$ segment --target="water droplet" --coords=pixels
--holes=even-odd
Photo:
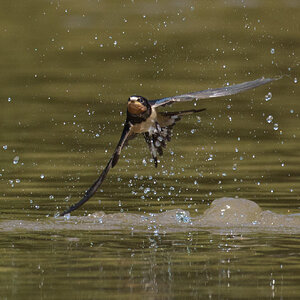
[[[52,196],[51,194],[49,197],[50,200],[53,200],[54,198],[53,194]]]
[[[148,187],[144,189],[144,194],[146,194],[150,192],[152,190]]]
[[[265,95],[265,101],[267,101],[271,100],[272,96],[272,93],[270,92],[267,93],[269,94]]]
[[[176,220],[180,223],[188,223],[190,222],[190,218],[185,211],[179,211],[181,212],[176,212]]]
[[[45,177],[44,173],[43,175],[42,173],[40,176],[41,179],[44,179]]]
[[[7,150],[8,146],[7,145],[3,145],[3,149],[6,150]]]
[[[67,220],[69,220],[71,216],[69,212],[68,214],[64,215],[64,219]]]
[[[273,48],[271,48],[270,53],[273,54],[275,53],[275,49]]]
[[[8,97],[8,102],[11,102],[12,100],[12,98],[10,97]]]
[[[17,157],[14,157],[13,161],[13,165],[14,163],[15,165],[19,163],[19,158],[20,160],[19,156],[15,156]]]
[[[279,127],[278,124],[279,123],[274,123],[273,129],[276,131],[277,131]]]
[[[296,78],[294,78],[294,83],[297,84],[298,83],[298,79]]]
[[[270,123],[273,121],[273,116],[271,115],[269,115],[266,119],[267,122]]]
[[[212,161],[213,159],[213,155],[211,154],[209,154],[209,159],[208,157],[207,161]]]

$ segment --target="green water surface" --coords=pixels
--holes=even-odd
[[[219,224],[206,227],[177,229],[173,224],[160,228],[150,225],[138,230],[134,221],[125,217],[164,213],[169,210],[180,209],[188,212],[193,219],[201,216],[215,198],[238,197],[254,201],[263,209],[280,215],[299,214],[300,147],[299,96],[300,4],[298,0],[278,1],[159,1],[71,1],[29,0],[25,1],[1,1],[0,6],[0,102],[0,299],[201,299],[300,299],[300,230],[287,230],[284,223],[278,224],[278,231],[263,227],[241,232],[230,228],[222,231]],[[206,107],[200,115],[184,118],[175,126],[172,138],[156,170],[142,136],[137,138],[123,151],[118,165],[112,170],[96,195],[72,216],[71,221],[53,218],[56,213],[77,202],[107,163],[119,139],[126,114],[127,99],[132,93],[153,99],[267,77],[273,77],[283,75],[282,79],[262,87],[234,96],[175,105],[162,109],[170,111]],[[117,215],[128,221],[125,226],[99,227],[100,218],[96,230],[80,218],[98,211]]]

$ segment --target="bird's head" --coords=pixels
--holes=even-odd
[[[141,96],[133,95],[134,96],[130,96],[128,100],[128,105],[127,109],[128,111],[131,115],[140,116],[147,112],[150,107],[149,103],[148,103],[147,99]]]

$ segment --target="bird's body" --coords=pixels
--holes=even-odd
[[[131,129],[134,134],[137,134],[146,132],[151,131],[151,127],[152,129],[157,121],[157,113],[155,108],[151,108],[151,113],[150,115],[146,120],[139,123],[134,124]]]
[[[218,97],[236,94],[259,86],[270,82],[276,79],[262,78],[256,80],[215,89],[210,89],[197,92],[148,101],[145,97],[134,95],[128,99],[127,110],[127,116],[121,137],[113,154],[102,173],[94,183],[85,193],[84,197],[77,203],[73,205],[67,210],[60,214],[62,216],[75,210],[81,206],[92,197],[104,180],[110,169],[115,166],[119,159],[121,151],[128,141],[134,138],[139,134],[143,134],[144,138],[147,143],[153,159],[156,168],[158,164],[158,155],[162,155],[167,142],[171,140],[172,129],[176,122],[180,120],[182,116],[201,112],[206,109],[197,109],[173,112],[158,112],[156,108],[177,102],[181,102]]]

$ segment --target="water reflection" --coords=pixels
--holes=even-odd
[[[299,274],[289,266],[294,265],[298,259],[299,238],[294,236],[267,234],[216,234],[205,231],[180,232],[165,234],[125,231],[119,232],[85,231],[61,230],[52,230],[41,232],[33,231],[24,239],[20,233],[12,232],[7,235],[6,241],[1,234],[0,241],[6,250],[1,252],[2,262],[1,270],[6,272],[0,274],[3,285],[12,287],[4,293],[18,297],[45,297],[50,293],[58,293],[63,296],[93,299],[104,294],[113,297],[116,293],[128,296],[133,295],[139,297],[145,294],[155,298],[158,294],[168,297],[179,294],[185,298],[202,296],[223,297],[227,294],[234,298],[240,298],[241,290],[251,296],[272,297],[283,295],[294,296],[299,293]],[[24,269],[23,261],[31,267]]]

